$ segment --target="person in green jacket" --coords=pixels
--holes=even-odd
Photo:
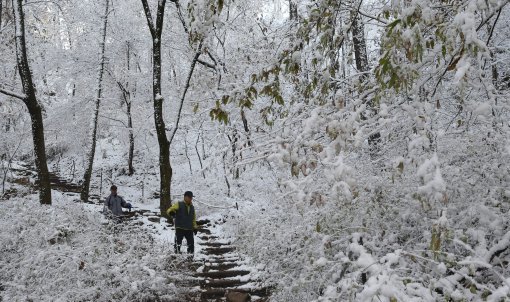
[[[178,202],[171,206],[167,211],[167,216],[175,216],[175,252],[180,254],[180,249],[182,244],[183,238],[186,238],[187,246],[187,251],[190,255],[194,253],[194,234],[196,235],[198,227],[196,221],[196,215],[194,207],[192,203],[193,195],[192,191],[186,191],[184,194],[184,201]]]

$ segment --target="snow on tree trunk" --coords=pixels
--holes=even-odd
[[[20,76],[24,92],[26,96],[23,100],[27,107],[31,118],[31,126],[33,138],[36,171],[38,175],[39,198],[41,204],[51,204],[51,190],[48,171],[45,144],[44,130],[42,112],[41,106],[36,97],[35,90],[30,69],[28,62],[25,38],[23,4],[22,0],[12,0],[15,25],[15,36],[17,63]]]
[[[362,84],[366,82],[368,78],[368,73],[366,73],[369,69],[368,59],[367,55],[365,34],[364,31],[364,24],[359,13],[359,7],[357,11],[351,12],[352,26],[352,34],[354,53],[356,68],[358,72],[362,73],[359,77],[360,81]],[[381,141],[381,136],[379,131],[370,135],[368,140],[370,147],[370,153],[375,156],[379,150],[379,145]],[[370,111],[370,115],[375,114],[376,110],[375,106],[371,101],[368,107]]]
[[[132,106],[131,94],[129,90],[129,82],[127,82],[124,89],[122,86],[121,88],[126,106],[127,122],[129,131],[128,134],[129,143],[128,160],[128,175],[130,176],[134,174],[133,160],[134,158],[134,135],[132,119],[132,114],[131,110]],[[128,74],[131,74],[130,61],[131,59],[130,44],[128,41],[126,51],[126,56],[127,70]]]
[[[289,0],[289,19],[295,21],[299,20],[298,19],[298,15],[297,4],[295,1],[296,0]]]
[[[155,125],[159,147],[160,185],[160,209],[162,216],[166,216],[166,211],[171,205],[170,191],[171,187],[172,169],[170,161],[170,144],[166,134],[165,124],[163,116],[163,99],[161,89],[161,35],[163,26],[164,12],[166,1],[160,0],[158,4],[156,20],[156,24],[154,24],[150,11],[147,0],[142,0],[142,2],[153,41],[153,52],[152,56],[153,72],[153,89],[154,117]]]
[[[356,68],[359,72],[365,72],[369,70],[364,30],[364,25],[363,21],[360,17],[359,13],[357,11],[352,13],[352,32],[354,52]],[[368,76],[367,74],[362,74],[359,78],[364,82]]]
[[[165,128],[165,123],[163,117],[163,110],[162,106],[164,100],[161,96],[161,43],[159,38],[154,40],[153,47],[153,86],[154,108],[154,116],[157,135],[160,152],[159,162],[160,164],[160,205],[161,213],[165,213],[166,209],[170,207],[171,203],[170,196],[170,187],[172,174],[172,170],[170,162],[169,142],[166,135]]]
[[[87,156],[87,163],[84,175],[83,180],[82,188],[80,197],[82,201],[88,201],[89,195],[90,184],[94,160],[97,137],[97,130],[99,114],[100,104],[101,104],[102,90],[103,79],[105,63],[105,47],[107,28],[108,18],[109,4],[109,0],[106,0],[103,26],[102,30],[101,51],[100,64],[98,76],[97,96],[94,110],[91,122],[90,147]]]
[[[128,102],[127,105],[128,126],[129,130],[129,143],[128,164],[128,175],[130,176],[134,174],[133,162],[134,154],[134,138],[133,127],[131,109],[131,102]]]

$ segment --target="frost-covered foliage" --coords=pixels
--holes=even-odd
[[[381,11],[380,17],[386,20],[374,74],[358,81],[358,72],[340,66],[353,76],[339,76],[329,73],[332,61],[316,59],[335,50],[343,37],[334,33],[348,31],[350,24],[340,23],[345,11],[353,7],[328,5],[329,1],[319,1],[319,5],[311,7],[296,35],[298,41],[293,41],[280,66],[270,70],[269,78],[256,78],[263,82],[291,82],[279,91],[289,103],[275,109],[285,115],[277,119],[269,136],[253,139],[272,165],[257,166],[278,181],[271,193],[256,201],[261,205],[238,218],[252,217],[236,229],[240,234],[239,244],[259,261],[267,263],[268,278],[279,285],[274,297],[277,301],[339,301],[396,301],[477,300],[498,301],[509,297],[510,226],[508,222],[510,206],[508,192],[510,166],[508,166],[508,90],[496,90],[493,68],[488,65],[500,66],[491,56],[489,41],[492,33],[482,28],[506,3],[459,2],[451,6],[432,5],[419,1],[395,3]],[[252,173],[246,173],[246,180],[257,181]],[[498,55],[509,58],[507,49]],[[273,148],[267,152],[268,140]],[[500,16],[508,21],[508,13]]]
[[[1,203],[0,212],[2,219],[0,238],[0,283],[1,287],[0,296],[4,301],[30,300],[35,301],[93,301],[129,300],[134,301],[174,301],[178,290],[174,283],[180,275],[168,258],[168,247],[154,241],[150,234],[141,231],[138,225],[116,224],[103,220],[95,207],[93,211],[81,204],[74,204],[59,198],[59,204],[50,207],[42,206],[32,199],[13,198]]]
[[[253,198],[259,205],[239,217],[239,245],[251,253],[256,260],[267,264],[269,280],[279,285],[274,297],[277,301],[335,301],[339,300],[362,301],[433,301],[442,299],[499,301],[508,297],[510,242],[508,183],[509,172],[507,142],[491,125],[479,124],[466,131],[442,134],[435,136],[433,150],[428,139],[419,136],[410,129],[408,137],[394,129],[381,131],[381,150],[374,156],[366,140],[356,147],[339,139],[289,140],[307,131],[306,126],[287,131],[288,137],[271,158],[277,160],[272,169],[278,176],[280,188],[273,187],[273,194]],[[334,116],[312,116],[307,121],[313,120],[318,129],[331,129],[340,119]],[[249,172],[246,177],[257,193],[269,177],[260,180]],[[414,119],[400,117],[398,127],[401,131],[416,126]],[[339,132],[357,124],[354,120],[346,120],[344,128],[338,126]],[[297,151],[289,151],[291,145]],[[333,162],[329,156],[339,159]]]

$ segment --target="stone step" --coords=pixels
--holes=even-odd
[[[204,228],[200,228],[196,230],[199,232],[197,233],[200,233],[210,235],[211,233],[212,232],[208,229]]]
[[[201,260],[203,265],[204,264],[207,266],[229,265],[232,264],[241,265],[245,264],[242,259],[241,259],[237,256],[233,257],[228,257],[230,258],[221,257],[218,258],[214,257],[209,257],[205,260],[206,259]]]
[[[201,244],[201,245],[209,247],[218,247],[229,246],[230,244],[231,243],[214,242],[207,241]]]
[[[196,221],[197,225],[205,225],[210,223],[210,220],[206,219],[201,219],[203,220],[198,220]]]
[[[205,266],[204,270],[208,271],[209,270],[222,271],[226,271],[239,266],[240,264],[236,262],[225,262],[223,263],[206,263]]]
[[[250,271],[242,270],[225,270],[221,271],[210,271],[196,274],[197,277],[201,277],[213,279],[232,278],[230,277],[244,276],[250,274]]]
[[[238,263],[242,261],[242,260],[239,256],[233,255],[226,257],[222,255],[209,255],[207,262],[212,263]]]
[[[261,297],[265,297],[269,295],[270,293],[270,289],[266,287],[261,287],[263,288],[252,288],[248,289],[242,288],[210,288],[206,290],[201,293],[201,298],[204,299],[216,299],[221,298],[226,296],[227,291],[233,291],[245,293],[249,293],[251,295]]]
[[[160,219],[162,219],[158,216],[149,216],[147,219],[152,222],[155,223],[160,223]]]
[[[246,284],[250,282],[251,281],[242,281],[239,279],[213,279],[209,280],[201,280],[200,282],[201,286],[208,288],[229,288],[241,286]]]
[[[202,235],[203,236],[199,236],[197,237],[204,241],[207,241],[213,239],[217,239],[220,237],[216,236],[212,236]]]
[[[214,255],[221,255],[233,252],[234,250],[235,252],[235,247],[229,246],[225,246],[227,247],[214,247],[206,248],[203,250],[205,254]]]

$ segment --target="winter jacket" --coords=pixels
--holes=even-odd
[[[184,202],[177,202],[167,210],[167,215],[176,214],[175,221],[175,227],[178,229],[189,230],[193,230],[198,228],[196,221],[196,215],[195,210],[193,205],[188,205]]]
[[[123,215],[122,207],[128,208],[128,204],[121,196],[117,195],[112,195],[112,194],[108,197],[107,197],[104,203],[106,208],[110,210],[114,216],[119,216]]]

